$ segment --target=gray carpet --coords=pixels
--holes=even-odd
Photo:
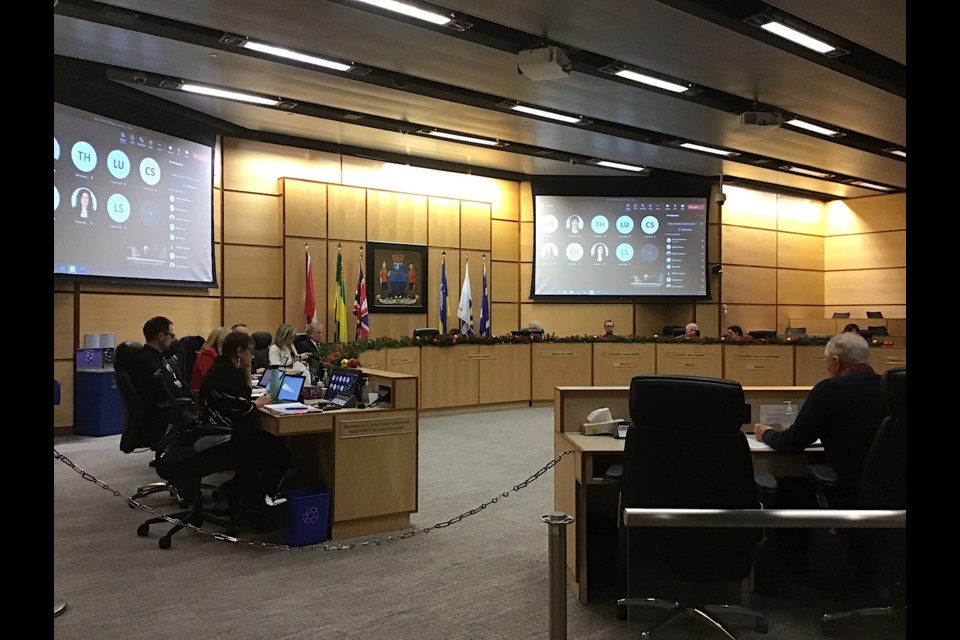
[[[261,545],[223,542],[188,530],[176,534],[170,550],[159,550],[156,539],[167,526],[156,526],[146,538],[136,536],[137,526],[151,514],[129,508],[123,499],[84,479],[63,462],[54,459],[54,595],[67,601],[67,610],[53,621],[54,637],[63,640],[211,638],[291,640],[302,639],[544,639],[549,637],[547,529],[539,517],[553,511],[553,475],[550,471],[523,490],[450,527],[398,541],[346,550],[275,550]],[[525,479],[552,459],[552,408],[530,408],[420,419],[420,511],[412,516],[415,527],[428,527],[468,511]],[[819,614],[836,606],[813,580],[799,580],[785,572],[766,594],[755,593],[752,605],[768,614],[770,634],[743,632],[741,638],[820,639]],[[151,453],[124,454],[119,451],[119,436],[54,438],[55,449],[125,497],[139,484],[157,479],[148,465]],[[569,638],[607,639],[640,637],[641,625],[616,620],[613,593],[594,604],[584,606],[567,596]],[[656,637],[664,640],[723,637],[692,620]],[[899,638],[888,623],[863,623],[852,630],[850,638]],[[158,508],[175,508],[169,496],[157,494],[143,501]],[[247,540],[278,540],[243,530],[237,533]],[[355,539],[347,542],[382,539],[383,535]]]

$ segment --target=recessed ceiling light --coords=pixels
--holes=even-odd
[[[280,102],[279,100],[267,98],[260,96],[229,90],[220,89],[201,85],[189,84],[184,84],[180,86],[180,90],[187,92],[214,97],[240,101],[267,106],[277,106]]]
[[[512,110],[532,115],[555,120],[566,123],[573,124],[579,124],[585,121],[583,118],[555,112],[519,104],[516,104],[509,107]]]
[[[720,149],[691,143],[685,142],[678,146],[689,149],[718,155],[722,155],[730,157],[739,155],[739,153],[723,149]]]
[[[327,59],[255,41],[245,41],[242,47],[270,55],[282,58],[340,71],[347,71],[351,69],[352,65]]]
[[[864,181],[854,181],[849,183],[849,184],[866,188],[871,189],[883,191],[892,191],[893,188],[880,185]]]
[[[626,69],[619,69],[613,73],[619,77],[639,83],[644,84],[677,93],[682,93],[688,91],[690,87],[642,73]]]
[[[641,172],[645,170],[645,167],[621,163],[603,160],[598,160],[591,163],[599,166],[635,172]]]
[[[788,119],[785,124],[793,126],[823,135],[834,137],[838,137],[843,135],[842,132],[825,127],[796,118]]]
[[[394,0],[355,0],[357,1],[418,19],[442,26],[452,22],[452,17],[429,11],[404,3]]]
[[[908,157],[907,156],[906,152],[902,150],[893,148],[884,149],[885,152],[904,158]]]
[[[830,178],[835,177],[835,174],[817,171],[789,165],[780,166],[781,169],[796,173],[819,178]]]
[[[481,138],[467,135],[448,132],[435,130],[422,130],[417,133],[446,139],[474,144],[478,144],[490,146],[506,146],[506,143],[497,140]]]

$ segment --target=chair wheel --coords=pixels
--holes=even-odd
[[[142,537],[146,537],[149,533],[149,525],[145,523],[138,526],[137,531],[138,536]]]
[[[158,543],[160,548],[165,550],[171,548],[172,541],[169,536],[164,536],[159,539]]]
[[[127,503],[128,507],[132,509],[136,509],[136,505],[132,502],[132,500],[128,498]]]

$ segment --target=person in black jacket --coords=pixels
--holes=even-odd
[[[884,417],[884,402],[881,390],[881,377],[869,366],[869,346],[858,333],[846,332],[833,337],[825,347],[825,364],[829,377],[816,384],[803,404],[792,426],[781,432],[766,424],[754,424],[755,438],[769,445],[778,452],[790,454],[800,453],[818,439],[823,443],[825,461],[838,473],[838,482],[832,493],[831,507],[842,508],[855,506],[862,468],[875,433]]]
[[[256,526],[263,524],[265,507],[280,504],[286,500],[277,494],[291,459],[289,451],[281,439],[259,428],[257,421],[257,410],[272,401],[268,394],[251,400],[251,369],[254,345],[252,336],[238,332],[231,332],[222,343],[221,352],[209,369],[201,387],[199,424],[224,425],[233,429],[227,443],[216,437],[201,438],[194,446],[199,451],[214,446],[229,446],[237,463],[236,474],[224,489],[228,498],[238,502],[247,518]]]
[[[172,320],[162,316],[154,316],[143,325],[144,346],[137,354],[130,368],[131,379],[141,401],[147,430],[151,441],[156,442],[165,434],[171,422],[168,408],[161,408],[167,399],[154,374],[159,371],[163,381],[174,398],[182,397],[189,398],[190,394],[188,387],[183,381],[179,380],[164,354],[170,351],[176,340]]]

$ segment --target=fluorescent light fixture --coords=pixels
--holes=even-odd
[[[885,151],[893,155],[900,156],[898,157],[906,158],[907,156],[906,152],[898,149],[894,149],[892,148],[890,149],[885,149]]]
[[[762,29],[819,53],[826,54],[838,50],[835,46],[812,37],[797,30],[776,21],[772,20],[759,26]]]
[[[781,167],[781,169],[796,173],[819,178],[831,178],[835,176],[834,174],[807,169],[799,167],[786,165]]]
[[[435,130],[423,130],[418,133],[461,142],[491,146],[506,146],[506,144],[497,140],[487,139]]]
[[[786,121],[786,124],[810,131],[816,133],[823,135],[836,137],[844,135],[841,132],[795,118]]]
[[[190,84],[183,84],[180,88],[182,91],[214,97],[240,101],[261,105],[270,106],[276,106],[281,102],[278,100],[239,92],[200,85]]]
[[[677,93],[682,93],[688,91],[690,87],[661,79],[641,73],[625,69],[620,69],[614,72],[616,76],[636,82],[652,86],[669,91]]]
[[[390,11],[442,26],[452,22],[452,17],[432,12],[404,3],[393,0],[355,0],[357,1]]]
[[[688,142],[684,142],[678,146],[696,151],[700,151],[713,154],[727,156],[734,156],[739,155],[739,153],[721,149],[709,147]]]
[[[512,110],[540,117],[551,119],[570,124],[578,124],[583,122],[583,118],[549,111],[519,104],[508,107]]]
[[[245,41],[242,47],[270,55],[282,58],[305,63],[338,71],[348,71],[352,65],[334,61],[263,43],[252,41]]]
[[[638,172],[644,171],[645,167],[621,163],[602,160],[597,160],[591,164],[616,169]]]
[[[883,191],[892,191],[892,188],[864,181],[854,181],[849,183],[849,184],[866,188],[871,189]]]

